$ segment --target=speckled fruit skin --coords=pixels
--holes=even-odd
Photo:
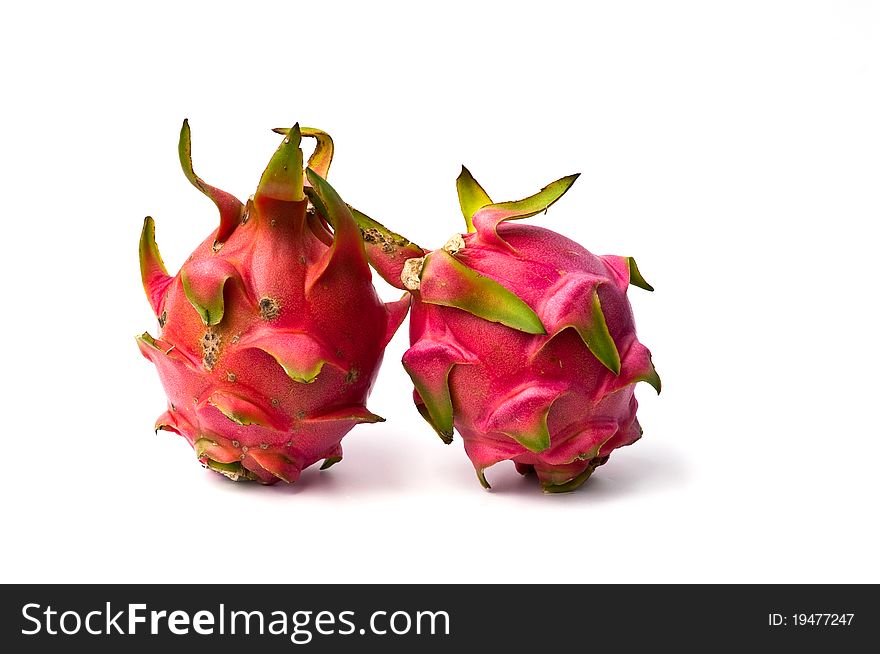
[[[660,392],[660,379],[653,366],[649,350],[639,342],[627,293],[630,283],[651,291],[632,258],[611,255],[597,256],[570,239],[543,227],[506,223],[542,212],[562,196],[578,176],[559,179],[535,195],[517,202],[494,203],[465,168],[458,180],[458,190],[468,232],[454,235],[444,247],[430,252],[413,245],[394,260],[385,259],[380,249],[367,245],[371,260],[390,282],[397,276],[413,297],[410,325],[410,346],[402,362],[413,381],[415,406],[445,442],[452,442],[453,429],[459,432],[482,485],[489,487],[484,470],[501,461],[512,460],[522,474],[534,472],[545,492],[565,492],[579,487],[613,450],[637,441],[642,433],[636,414],[635,384],[644,380]]]
[[[385,305],[375,293],[359,230],[349,210],[325,180],[334,146],[328,135],[315,129],[277,130],[285,134],[252,199],[244,205],[230,195],[207,185],[192,172],[189,125],[184,121],[180,143],[181,162],[189,180],[217,204],[221,225],[195,250],[175,276],[168,276],[156,246],[152,218],[145,219],[140,248],[143,285],[159,323],[159,336],[138,336],[141,353],[156,366],[168,399],[168,410],[158,420],[155,427],[182,435],[191,444],[202,464],[235,480],[246,479],[267,483],[296,481],[303,469],[323,459],[325,469],[342,458],[341,438],[357,423],[382,421],[365,406],[387,344],[407,313],[409,298]],[[317,138],[318,144],[304,176],[300,140],[303,135]]]

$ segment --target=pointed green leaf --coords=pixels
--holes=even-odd
[[[333,228],[333,243],[322,260],[311,273],[308,287],[312,286],[325,274],[333,271],[342,272],[351,278],[370,275],[366,254],[359,229],[353,218],[350,210],[330,184],[311,169],[306,169],[306,175],[311,187],[307,192],[313,204],[324,216]]]
[[[488,242],[509,247],[506,241],[497,234],[497,227],[501,222],[509,220],[517,220],[529,217],[546,210],[566,193],[580,174],[574,174],[555,181],[545,187],[539,192],[522,200],[491,204],[480,209],[473,215],[473,224],[480,236]]]
[[[598,294],[598,288],[608,280],[593,275],[578,273],[570,273],[561,277],[548,294],[542,310],[542,315],[549,331],[554,337],[569,328],[574,328],[590,351],[610,370],[616,375],[620,374],[621,364],[620,355],[608,329]],[[546,341],[538,348],[539,352],[552,341]]]
[[[337,409],[320,414],[309,415],[304,422],[313,423],[317,423],[333,421],[351,421],[359,424],[364,423],[378,423],[385,422],[384,418],[371,412],[364,406],[351,406],[340,409]]]
[[[243,214],[244,207],[240,201],[232,195],[205,183],[193,170],[191,147],[191,134],[188,121],[186,118],[182,124],[178,148],[180,162],[186,177],[201,192],[214,202],[220,214],[220,224],[215,239],[220,244],[226,240],[238,224]]]
[[[208,438],[203,437],[196,440],[193,446],[198,458],[208,458],[220,463],[229,463],[236,462],[239,458],[239,453],[235,450],[225,445],[222,445]]]
[[[331,467],[342,460],[342,456],[333,456],[325,459],[321,466],[320,465],[320,470],[325,470]]]
[[[369,263],[379,274],[384,280],[393,286],[402,289],[401,274],[406,259],[418,258],[424,256],[424,250],[404,237],[394,232],[353,207],[349,207],[353,218],[359,229]]]
[[[630,276],[630,283],[633,285],[649,291],[654,291],[654,289],[644,278],[641,274],[634,258],[632,257],[627,257]]]
[[[282,367],[290,379],[302,383],[313,383],[324,366],[328,364],[343,372],[347,371],[346,363],[334,355],[330,348],[321,342],[318,336],[304,332],[292,330],[281,330],[264,326],[245,335],[238,343],[239,349],[258,349],[272,357]]]
[[[636,339],[630,339],[626,348],[621,350],[621,371],[616,381],[608,388],[610,392],[638,382],[644,381],[651,385],[659,395],[661,391],[661,380],[654,366],[650,351]]]
[[[198,438],[193,445],[193,447],[196,453],[197,457],[205,456],[207,451],[213,447],[217,446],[217,443],[209,439],[203,438]]]
[[[269,353],[284,368],[285,372],[292,380],[304,383],[310,383],[314,382],[323,367],[325,362],[321,360],[315,361],[313,365],[309,367],[300,369],[296,366],[292,365],[289,360],[285,360],[283,357]]]
[[[515,440],[528,450],[537,453],[547,450],[550,446],[550,435],[545,422],[538,431],[532,433],[528,433],[521,431],[509,434]]]
[[[490,490],[491,487],[486,478],[484,472],[484,468],[478,468],[476,471],[477,476],[480,483],[484,489]]]
[[[436,340],[425,338],[418,341],[403,354],[402,363],[412,380],[418,394],[416,405],[420,412],[435,430],[444,442],[448,443],[452,440],[454,423],[453,406],[448,379],[454,365],[465,365],[477,362],[476,358],[457,344],[450,334],[443,340]]]
[[[592,474],[596,466],[591,464],[581,473],[569,481],[559,484],[542,484],[542,490],[546,493],[563,493],[575,491],[586,482]]]
[[[648,371],[640,375],[633,380],[634,382],[642,381],[646,382],[653,387],[658,395],[661,393],[661,388],[662,384],[659,375],[650,360],[649,363],[649,367]]]
[[[158,316],[163,294],[171,279],[166,269],[155,240],[155,223],[150,216],[145,218],[139,245],[139,255],[142,283],[149,302],[155,314]]]
[[[314,195],[320,202],[315,206],[320,208],[327,219],[334,228],[334,232],[340,228],[348,232],[353,232],[353,228],[356,226],[352,217],[350,208],[346,205],[333,187],[313,169],[307,168],[306,176],[313,190]]]
[[[426,256],[421,276],[420,293],[422,301],[432,304],[455,307],[487,320],[500,323],[512,328],[531,334],[544,334],[545,330],[537,314],[519,297],[496,281],[484,276],[461,262],[444,250],[437,250]]]
[[[447,431],[443,431],[434,421],[426,405],[422,403],[416,403],[416,407],[419,413],[422,417],[433,429],[445,444],[451,444],[453,440],[453,433],[451,428]]]
[[[200,315],[204,324],[209,327],[220,323],[224,314],[224,290],[227,281],[236,274],[231,264],[221,259],[209,259],[190,264],[182,269],[180,274],[184,292],[188,300]]]
[[[501,220],[516,220],[529,217],[546,210],[567,192],[579,176],[579,173],[561,178],[549,184],[537,193],[521,200],[498,203],[485,207],[485,213]]]
[[[174,416],[170,411],[166,411],[154,422],[154,432],[157,433],[161,430],[168,431],[179,434],[181,433]]]
[[[137,341],[143,342],[148,346],[152,348],[157,350],[162,351],[158,345],[154,337],[151,336],[148,332],[144,332],[144,333],[140,335],[135,337]]]
[[[589,325],[576,325],[576,329],[591,352],[610,370],[616,375],[619,374],[621,365],[619,353],[607,326],[597,290],[593,290],[591,301],[591,321]]]
[[[547,423],[549,412],[554,402],[568,390],[566,384],[555,382],[547,382],[535,381],[519,388],[500,401],[486,420],[485,425],[486,431],[497,431],[507,435],[532,452],[542,452],[550,447],[551,441]]]
[[[434,429],[444,443],[452,443],[454,422],[452,402],[448,384],[448,377],[454,363],[450,363],[446,369],[441,371],[439,377],[426,377],[419,374],[415,367],[408,363],[405,353],[403,362],[403,366],[411,378],[416,390],[424,401],[423,405],[416,405],[419,412]]]
[[[264,327],[247,335],[241,339],[238,345],[240,349],[258,349],[268,354],[282,367],[290,379],[302,383],[313,383],[325,364],[329,364],[344,372],[347,370],[345,362],[334,356],[331,350],[323,344],[313,335],[303,332]]]
[[[302,202],[305,198],[303,191],[303,156],[300,148],[301,140],[301,131],[297,123],[284,138],[263,173],[255,195],[255,203],[259,203],[260,199],[265,198],[289,202]]]
[[[239,425],[256,425],[271,428],[276,428],[280,425],[277,425],[267,410],[236,394],[223,390],[217,390],[212,393],[204,403],[214,407],[231,421]]]
[[[331,165],[334,153],[334,144],[330,135],[320,129],[307,127],[301,127],[300,130],[302,136],[316,139],[317,143],[314,151],[308,161],[307,167],[316,171],[321,177],[326,179]],[[288,135],[292,131],[288,128],[274,128],[273,132],[284,135]]]
[[[258,480],[258,476],[245,468],[239,462],[229,463],[221,463],[208,458],[204,461],[208,468],[225,476],[233,481],[245,480],[252,481]]]
[[[287,483],[294,483],[299,477],[300,472],[296,464],[281,453],[251,448],[248,453],[251,459],[264,470],[275,477]]]
[[[456,181],[456,186],[461,210],[466,222],[468,232],[474,232],[475,230],[472,220],[475,213],[480,209],[492,203],[491,198],[481,186],[473,177],[468,169],[462,165],[462,170]]]

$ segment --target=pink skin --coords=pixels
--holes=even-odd
[[[307,215],[307,200],[288,201],[258,192],[253,203],[248,206],[245,221],[236,225],[218,251],[215,246],[216,231],[200,245],[173,279],[165,274],[160,262],[147,261],[144,285],[161,327],[154,344],[144,337],[138,341],[142,354],[156,365],[170,405],[156,426],[182,435],[195,447],[201,461],[229,474],[270,484],[280,480],[294,482],[305,468],[324,458],[329,465],[342,457],[341,439],[356,423],[382,421],[365,408],[386,345],[406,314],[408,299],[386,305],[376,295],[358,230],[349,216],[338,217],[334,235],[327,230],[319,216]],[[183,288],[184,273],[195,296],[208,297],[222,286],[222,320],[208,327]],[[206,347],[206,338],[218,345],[215,352]]]
[[[462,435],[467,453],[482,479],[483,469],[503,460],[513,460],[522,473],[534,471],[547,490],[567,490],[583,482],[595,466],[603,464],[612,450],[635,442],[642,434],[636,417],[635,382],[653,374],[649,351],[637,341],[631,308],[626,296],[630,273],[625,257],[594,255],[573,241],[547,229],[521,224],[488,225],[475,219],[476,233],[462,234],[466,246],[455,254],[456,260],[511,290],[537,314],[548,333],[533,335],[479,317],[457,308],[426,303],[415,290],[410,325],[411,350],[403,358],[414,378],[433,388],[442,387],[447,373],[455,429]],[[576,329],[566,326],[572,315],[580,315],[589,304],[593,289],[597,289],[607,327],[620,355],[621,369],[617,376],[590,352]],[[541,432],[545,418],[550,446],[524,446],[514,435],[526,440]],[[416,404],[423,401],[415,391]]]

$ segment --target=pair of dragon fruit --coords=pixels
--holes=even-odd
[[[578,244],[548,229],[508,222],[543,212],[569,189],[578,175],[561,178],[525,200],[495,203],[464,167],[456,183],[467,229],[436,250],[424,250],[344,203],[326,179],[333,154],[333,140],[321,130],[298,127],[276,131],[285,136],[247,203],[205,183],[193,172],[189,124],[184,120],[179,143],[180,160],[188,180],[218,206],[221,224],[191,255],[176,276],[168,275],[156,245],[153,219],[146,217],[140,243],[140,263],[144,289],[158,321],[159,337],[138,336],[141,353],[155,364],[169,400],[155,427],[185,436],[203,465],[234,480],[295,482],[303,469],[321,460],[323,470],[342,459],[341,439],[358,423],[384,421],[365,407],[386,346],[411,307],[410,343],[402,362],[413,383],[416,408],[446,444],[458,429],[481,484],[488,488],[484,470],[499,461],[512,460],[521,474],[535,473],[545,492],[564,492],[578,488],[614,449],[633,443],[642,435],[636,415],[635,382],[646,381],[660,392],[660,381],[647,350],[637,339],[627,292],[629,283],[651,291],[631,257],[593,255]],[[383,304],[373,288],[369,263],[388,282],[407,292],[401,300]],[[304,171],[301,137],[315,138],[317,144]]]

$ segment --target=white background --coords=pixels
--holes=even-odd
[[[416,3],[265,2],[134,8],[116,3],[4,3],[0,41],[3,319],[0,325],[3,391],[2,581],[555,582],[880,582],[878,515],[880,452],[875,405],[878,397],[877,226],[880,215],[880,9],[870,2],[471,2],[425,8]],[[173,270],[216,225],[215,207],[185,180],[176,157],[181,119],[191,119],[196,170],[204,179],[243,198],[252,192],[279,139],[267,129],[299,122],[331,131],[338,147],[330,180],[345,199],[426,246],[437,247],[462,226],[453,183],[464,162],[497,200],[519,198],[568,173],[584,173],[567,197],[534,221],[574,238],[596,253],[635,255],[656,293],[630,289],[641,339],[651,348],[665,387],[660,398],[646,385],[638,390],[644,439],[618,452],[578,493],[549,497],[505,463],[487,471],[494,491],[481,490],[459,440],[444,447],[410,404],[410,382],[398,362],[407,345],[405,329],[392,341],[369,406],[389,422],[356,427],[345,439],[345,461],[325,474],[311,468],[294,487],[234,484],[200,469],[184,439],[151,429],[165,402],[154,368],[138,354],[133,336],[155,325],[140,285],[136,249],[143,216],[153,215],[166,264]]]

